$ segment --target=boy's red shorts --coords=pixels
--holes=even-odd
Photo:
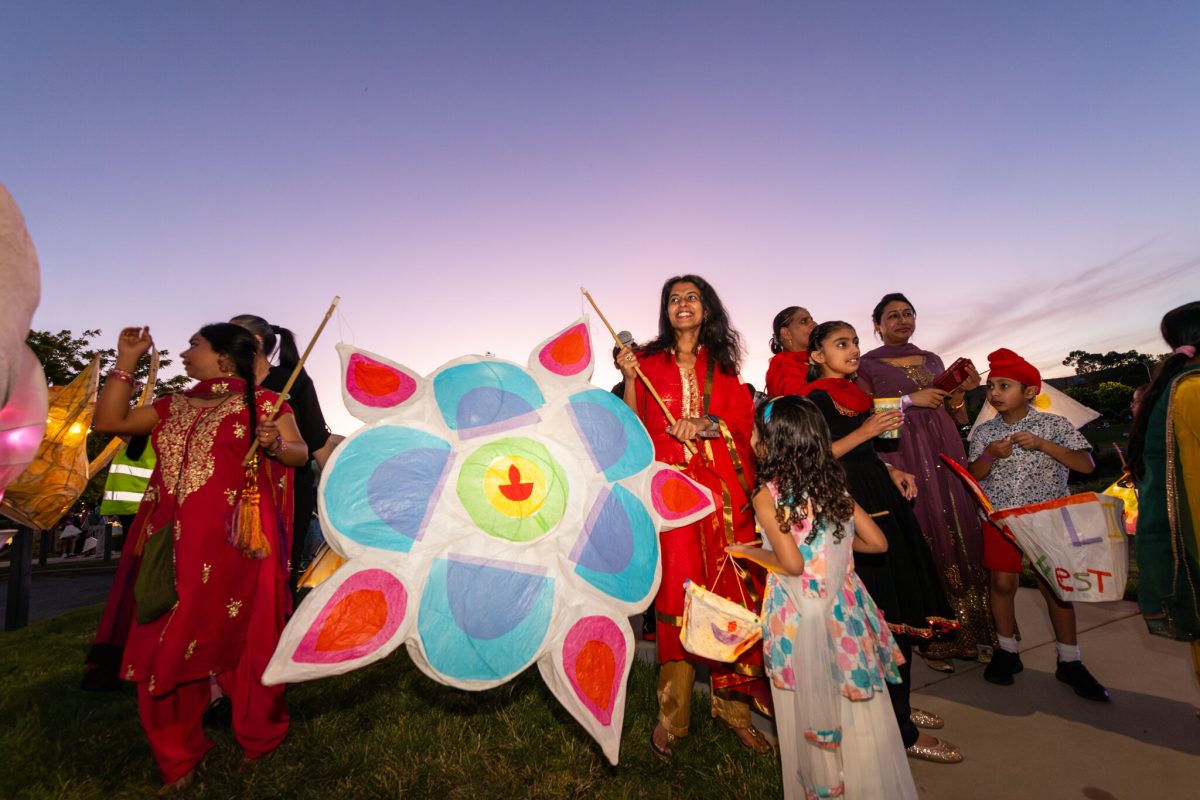
[[[1022,553],[1016,545],[1001,532],[999,528],[990,522],[982,521],[983,547],[982,566],[991,571],[1014,573],[1022,573]]]

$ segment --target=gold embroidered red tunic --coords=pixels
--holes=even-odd
[[[260,673],[275,647],[291,606],[287,563],[291,545],[291,469],[269,458],[260,459],[256,475],[264,527],[271,539],[271,555],[260,559],[250,558],[229,542],[235,509],[247,476],[242,461],[250,447],[249,420],[240,382],[230,380],[232,393],[217,406],[196,407],[183,395],[170,395],[153,404],[161,419],[152,436],[158,460],[122,560],[129,559],[147,535],[173,535],[177,600],[175,607],[152,623],[131,625],[121,667],[121,677],[134,682],[148,681],[151,695],[164,695],[177,685],[232,669],[248,654]],[[255,392],[259,418],[269,413],[280,400],[275,393],[260,389]],[[131,602],[117,603],[115,608],[132,612]],[[129,574],[129,587],[136,574]]]
[[[721,438],[696,440],[700,453],[690,457],[683,444],[667,433],[667,418],[639,381],[637,385],[637,410],[653,442],[656,460],[679,466],[686,474],[709,488],[719,505],[715,512],[697,523],[661,533],[662,579],[655,606],[659,622],[657,641],[659,663],[675,660],[706,661],[711,671],[714,691],[727,697],[730,693],[745,694],[759,707],[769,707],[769,691],[763,679],[761,647],[754,647],[733,664],[710,662],[685,651],[680,643],[678,626],[683,612],[685,581],[689,579],[759,613],[765,577],[759,567],[743,568],[744,578],[730,564],[721,569],[727,543],[754,541],[757,537],[748,495],[754,486],[754,463],[749,441],[753,424],[753,402],[747,386],[740,379],[717,368],[710,377],[708,351],[701,348],[693,370],[680,367],[670,352],[638,355],[640,367],[676,418],[712,415],[719,419]]]

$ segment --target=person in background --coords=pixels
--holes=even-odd
[[[149,436],[131,436],[126,444],[113,458],[106,478],[100,512],[104,515],[117,517],[125,534],[129,531],[152,474],[157,459],[153,447],[149,445]]]
[[[815,323],[807,309],[797,306],[789,306],[778,313],[772,321],[772,335],[769,345],[773,356],[769,362],[765,385],[768,398],[792,394],[798,394],[807,381],[807,375],[809,367],[808,340]]]
[[[289,329],[274,325],[257,315],[241,314],[229,321],[250,331],[260,346],[255,361],[255,378],[261,387],[281,393],[300,358],[294,336]],[[313,383],[305,370],[301,369],[286,398],[294,413],[297,426],[312,458],[323,466],[339,439],[331,439]],[[294,512],[293,529],[295,533],[290,559],[290,584],[294,593],[303,570],[307,535],[316,507],[317,478],[312,465],[307,463],[294,471]],[[276,358],[279,363],[272,365],[271,358]]]
[[[1140,487],[1136,542],[1139,577],[1139,606],[1151,634],[1190,642],[1195,676],[1200,681],[1200,597],[1196,596],[1200,577],[1200,353],[1200,302],[1191,302],[1166,312],[1159,329],[1172,352],[1160,365],[1136,412],[1130,435],[1129,469]]]

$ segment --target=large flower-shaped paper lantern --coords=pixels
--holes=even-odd
[[[263,678],[268,684],[340,674],[383,658],[404,642],[415,664],[434,681],[478,691],[506,682],[535,662],[554,695],[599,743],[612,764],[618,759],[627,677],[635,652],[628,617],[648,607],[660,581],[658,531],[696,521],[715,509],[710,492],[670,466],[654,461],[652,444],[641,423],[620,398],[589,383],[593,362],[587,320],[580,320],[534,348],[526,368],[500,359],[472,356],[452,360],[425,378],[381,356],[342,345],[343,397],[350,412],[368,424],[344,440],[327,465],[319,488],[319,508],[326,541],[347,561],[304,600],[287,627]]]

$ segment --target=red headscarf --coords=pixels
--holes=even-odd
[[[1009,378],[1027,386],[1032,386],[1041,392],[1041,379],[1040,372],[1031,364],[1014,352],[1005,348],[1001,348],[988,355],[990,373],[989,378]]]

